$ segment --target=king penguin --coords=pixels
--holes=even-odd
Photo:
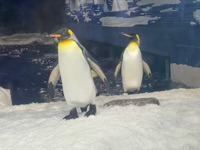
[[[54,85],[57,81],[60,73],[62,83],[64,96],[67,103],[71,108],[69,115],[65,116],[64,119],[68,120],[78,118],[78,116],[76,108],[83,108],[89,105],[89,109],[84,116],[96,115],[96,105],[94,104],[96,95],[96,89],[91,72],[91,68],[97,73],[104,82],[108,87],[108,82],[106,77],[101,69],[95,61],[87,51],[80,43],[73,32],[67,28],[63,28],[50,35],[50,37],[56,38],[59,40],[58,45],[58,64],[54,71],[55,74],[54,79]]]
[[[142,83],[143,75],[143,71],[144,71],[150,79],[151,75],[151,71],[149,66],[146,62],[142,60],[142,55],[139,47],[140,45],[140,38],[138,34],[131,34],[121,33],[123,36],[128,37],[130,41],[128,45],[125,49],[121,56],[120,61],[116,67],[114,75],[116,79],[121,68],[122,83],[124,92],[129,94],[135,92],[135,91],[139,91]]]
[[[48,92],[50,96],[50,97],[52,100],[55,96],[55,88],[59,79],[60,79],[60,73],[59,66],[56,62],[56,65],[52,70],[49,77],[48,82]],[[93,70],[91,70],[92,77],[95,78],[100,76]],[[105,86],[107,86],[109,85],[106,85],[107,83],[106,84],[104,80],[105,79],[101,78],[104,83],[105,83]],[[107,91],[108,91],[108,87],[107,87]],[[98,93],[97,94],[98,96]]]
[[[53,68],[50,74],[48,81],[48,92],[50,96],[50,97],[52,100],[55,96],[55,88],[58,81],[60,77],[60,73],[58,63],[57,61],[56,64]],[[95,78],[99,76],[94,70],[91,70],[92,77]],[[57,46],[59,42],[58,38],[56,37],[52,40],[54,41],[54,45],[56,45]],[[49,35],[46,35],[46,37],[49,37]],[[103,78],[101,78],[103,82],[104,82]],[[107,90],[109,90],[108,88]]]

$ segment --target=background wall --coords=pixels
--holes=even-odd
[[[65,0],[12,0],[0,0],[0,34],[10,34],[18,32],[49,32],[58,26],[62,25],[64,21],[63,21],[65,13]]]

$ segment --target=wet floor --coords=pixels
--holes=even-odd
[[[12,93],[12,98],[13,104],[26,104],[34,102],[47,102],[51,101],[47,92],[47,83],[50,72],[56,63],[57,61],[57,52],[55,47],[51,45],[25,45],[23,46],[0,46],[0,86],[11,89]],[[84,45],[97,60],[103,70],[108,78],[111,86],[111,95],[117,95],[122,93],[122,88],[120,74],[114,85],[113,76],[115,67],[118,62],[118,54],[116,56],[115,53],[116,52],[120,53],[123,49],[119,47],[116,47],[109,45],[99,47],[99,45],[95,43],[89,44],[85,41]],[[175,88],[187,87],[186,86],[172,82],[170,79],[166,79],[166,76],[164,71],[163,66],[155,66],[156,62],[151,58],[150,67],[152,68],[153,76],[150,80],[145,74],[140,93],[167,90]],[[62,85],[60,80],[57,85],[56,92],[56,96],[55,100],[63,100]],[[97,86],[98,91],[102,94],[106,94],[103,84],[99,78],[95,78],[95,82]],[[116,49],[113,55],[112,49]],[[151,57],[152,58],[159,57],[157,56]],[[149,56],[144,54],[147,58]],[[159,59],[156,58],[158,62]]]

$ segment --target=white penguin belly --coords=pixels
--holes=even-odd
[[[59,68],[60,70],[62,83],[64,95],[65,99],[70,106],[75,107],[82,107],[86,106],[86,105],[94,102],[96,95],[96,90],[93,79],[91,75],[90,68],[85,58],[80,50],[70,50],[66,51],[59,51],[58,58],[59,56]]]
[[[142,60],[141,53],[138,49],[138,51],[130,51],[126,52],[126,50],[123,55],[122,68],[122,72],[121,70],[122,76],[122,80],[124,92],[128,92],[126,91],[132,92],[136,90],[139,90],[142,82],[143,75]]]

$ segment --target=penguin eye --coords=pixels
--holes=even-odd
[[[137,38],[136,34],[131,34],[131,39],[136,40],[137,40]]]
[[[67,34],[66,30],[64,29],[66,28],[62,28],[59,33],[63,36],[62,37],[66,36]]]
[[[135,39],[136,39],[136,35],[132,35],[132,38]]]
[[[66,33],[65,29],[62,29],[61,34],[63,35],[67,34]]]
[[[129,34],[133,37],[135,37],[137,35],[134,33]]]
[[[65,34],[69,32],[68,31],[65,27],[64,32]]]

